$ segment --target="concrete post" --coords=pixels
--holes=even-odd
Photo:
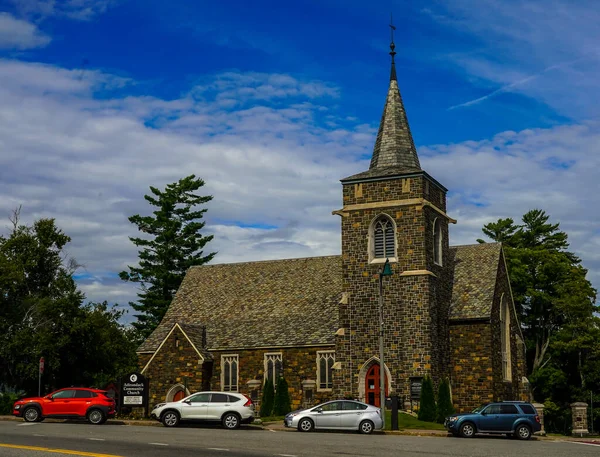
[[[576,402],[571,404],[572,412],[572,422],[573,426],[572,435],[581,437],[589,434],[588,428],[587,411],[588,403],[580,402]]]
[[[539,435],[544,436],[546,435],[544,417],[544,411],[545,405],[540,403],[532,403],[535,408],[538,414],[540,420],[541,428],[540,432],[538,432]]]

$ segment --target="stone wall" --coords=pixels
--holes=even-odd
[[[409,377],[431,375],[437,385],[440,376],[447,374],[449,362],[448,349],[449,345],[447,321],[451,292],[451,276],[449,272],[448,220],[430,207],[423,205],[421,199],[435,199],[431,203],[442,210],[446,207],[445,192],[424,174],[419,176],[343,185],[343,199],[345,215],[341,218],[344,298],[340,307],[340,325],[345,331],[336,338],[337,359],[343,367],[334,375],[334,389],[337,395],[364,398],[360,386],[366,363],[375,363],[379,358],[379,319],[378,284],[382,263],[369,262],[369,233],[372,222],[383,213],[389,216],[396,224],[397,261],[392,263],[393,275],[384,278],[384,359],[391,374],[390,387],[404,401],[409,397]],[[441,225],[443,265],[435,265],[433,258],[433,225],[436,217]],[[385,202],[400,201],[395,206],[386,206]],[[347,205],[364,205],[352,209]]]
[[[450,323],[451,372],[452,399],[457,412],[468,412],[485,402],[494,401],[494,373],[492,357],[492,328],[487,321],[476,322]]]

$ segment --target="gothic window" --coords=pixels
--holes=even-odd
[[[434,263],[441,266],[442,264],[442,234],[441,225],[438,218],[434,219],[433,232],[433,251]]]
[[[380,216],[375,222],[373,226],[372,238],[373,246],[373,259],[384,259],[389,258],[391,259],[396,257],[395,242],[395,226],[391,219],[387,216]]]
[[[333,382],[332,378],[333,372],[333,365],[335,362],[335,351],[317,351],[317,370],[318,390],[325,390],[333,388]]]
[[[264,357],[265,381],[268,379],[273,382],[274,387],[276,387],[279,377],[283,376],[282,353],[267,353]]]
[[[506,382],[512,380],[511,363],[511,351],[510,314],[507,300],[505,295],[503,294],[501,298],[500,307],[500,324],[501,342],[502,368],[503,378]]]
[[[223,355],[221,358],[221,383],[223,391],[231,391],[236,392],[238,389],[238,375],[239,359],[238,355]]]

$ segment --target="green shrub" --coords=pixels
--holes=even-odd
[[[422,421],[431,422],[435,422],[436,418],[436,406],[434,393],[432,380],[429,376],[425,376],[422,383],[420,402],[418,414],[418,419]]]
[[[261,403],[260,408],[260,417],[266,417],[271,415],[273,410],[274,402],[274,395],[275,395],[273,382],[267,379],[264,386],[263,390]]]
[[[444,422],[445,418],[455,412],[454,407],[451,400],[450,391],[450,384],[448,379],[444,379],[439,383],[437,402],[437,422],[441,424]]]
[[[291,401],[288,388],[288,384],[284,377],[280,377],[277,383],[277,389],[275,395],[274,405],[273,410],[273,415],[278,416],[283,416],[291,411]]]
[[[10,392],[0,393],[0,415],[8,415],[12,413],[12,409],[15,401],[21,396],[17,394]]]

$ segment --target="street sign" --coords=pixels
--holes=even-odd
[[[147,405],[148,389],[148,381],[141,373],[129,373],[121,379],[121,401],[123,406],[130,406],[143,407]]]
[[[39,372],[41,375],[44,371],[44,367],[45,363],[44,357],[41,357],[39,361]]]

